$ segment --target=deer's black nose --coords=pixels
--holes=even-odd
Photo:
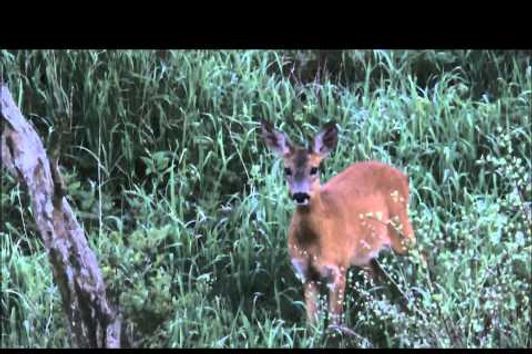
[[[299,193],[295,193],[292,195],[292,199],[296,201],[298,203],[303,203],[307,200],[311,198],[310,197],[307,193],[303,193],[297,192]]]

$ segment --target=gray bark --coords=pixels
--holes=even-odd
[[[64,310],[67,316],[72,345],[79,347],[99,347],[116,348],[120,346],[120,324],[119,317],[111,307],[107,299],[104,281],[94,253],[89,246],[84,232],[77,220],[64,194],[65,192],[56,161],[51,163],[41,140],[33,127],[22,115],[6,85],[0,82],[1,150],[2,166],[15,176],[26,189],[31,199],[32,210],[35,221],[51,262],[54,278],[60,290]]]

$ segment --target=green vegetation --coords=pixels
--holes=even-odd
[[[60,123],[70,128],[61,138],[61,160],[69,195],[102,267],[111,301],[119,302],[124,322],[122,333],[125,344],[137,347],[430,347],[531,347],[531,316],[532,190],[531,125],[532,66],[530,52],[448,51],[350,51],[326,53],[329,72],[316,75],[317,52],[285,51],[0,51],[1,73],[26,117],[35,125],[48,147]],[[410,300],[410,314],[402,311],[389,283],[375,284],[354,267],[350,272],[345,324],[358,334],[354,338],[326,335],[323,323],[317,328],[306,328],[301,285],[290,268],[286,244],[286,231],[294,206],[289,202],[280,165],[260,140],[258,118],[265,117],[301,142],[327,121],[335,119],[341,128],[338,148],[325,163],[324,181],[357,160],[378,159],[402,169],[410,176],[412,220],[418,243],[407,258],[383,253],[378,260]],[[2,170],[1,288],[1,347],[66,347],[66,321],[44,247],[38,237],[25,191]]]

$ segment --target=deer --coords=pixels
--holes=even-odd
[[[359,267],[374,277],[378,274],[376,259],[380,251],[392,249],[396,254],[404,254],[415,241],[414,231],[408,216],[409,190],[408,177],[399,170],[387,164],[377,161],[363,161],[353,163],[322,185],[320,181],[320,169],[323,161],[336,147],[338,140],[338,130],[334,121],[325,124],[306,147],[294,145],[283,131],[278,130],[267,120],[261,119],[262,137],[269,148],[283,160],[285,176],[290,197],[296,205],[288,230],[288,251],[293,269],[303,285],[307,320],[308,324],[315,324],[318,318],[318,297],[320,293],[319,284],[325,279],[329,294],[329,327],[341,327],[347,270],[352,266]]]

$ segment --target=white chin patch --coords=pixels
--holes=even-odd
[[[295,201],[296,205],[299,206],[307,206],[309,202],[309,201],[310,200],[306,199],[302,202]]]

